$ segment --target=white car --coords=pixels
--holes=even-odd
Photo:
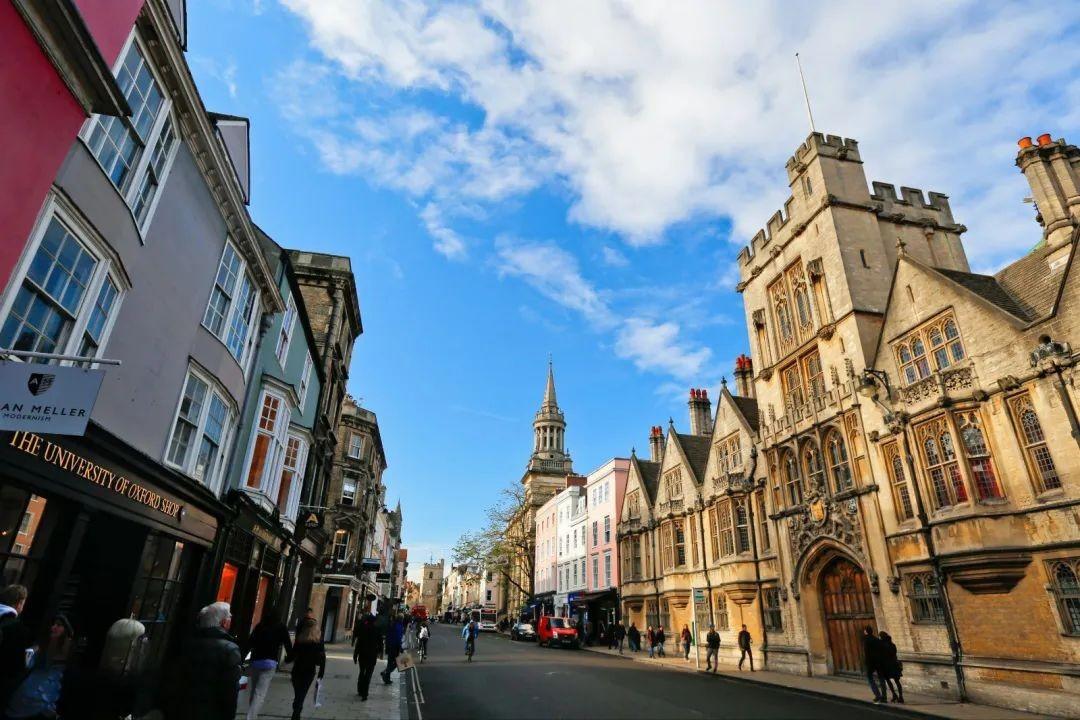
[[[479,629],[482,632],[497,632],[497,626],[495,622],[487,620],[483,620],[478,623]]]

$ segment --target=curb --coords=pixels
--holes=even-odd
[[[718,678],[722,678],[751,685],[768,687],[798,694],[826,699],[858,707],[869,706],[910,717],[931,719],[935,720],[946,716],[929,713],[906,706],[891,703],[883,704],[836,695],[825,691],[784,685],[741,675],[725,674],[716,674],[695,668],[666,665],[658,662],[649,662],[649,658],[639,658],[622,654],[612,654],[603,650],[585,647],[581,649],[599,655],[657,666],[663,669],[678,672],[686,672]]]

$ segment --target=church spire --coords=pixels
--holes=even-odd
[[[549,354],[549,363],[547,381],[543,401],[541,407],[542,412],[551,409],[556,410],[558,409],[553,372],[553,363]]]
[[[565,418],[557,403],[552,360],[549,355],[548,372],[543,400],[533,422],[534,432],[534,444],[530,467],[534,469],[563,474],[572,471],[571,460],[565,449],[565,433],[566,425]]]

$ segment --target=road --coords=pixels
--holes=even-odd
[[[493,634],[481,635],[472,664],[466,664],[459,627],[434,624],[427,661],[418,665],[420,693],[410,692],[409,705],[411,719],[492,718],[672,718],[881,718],[912,717],[883,708],[829,699],[722,677],[670,670],[592,652],[543,648],[529,642],[515,642]]]

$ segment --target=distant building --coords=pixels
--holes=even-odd
[[[433,615],[441,613],[443,609],[441,591],[443,580],[445,563],[442,558],[436,563],[423,563],[423,573],[420,584],[419,603],[427,608],[429,614]]]

